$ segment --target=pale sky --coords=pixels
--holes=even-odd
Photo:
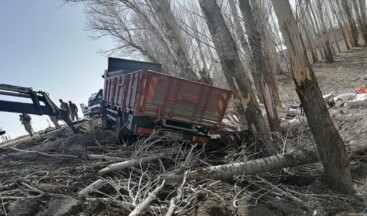
[[[90,32],[85,31],[86,27],[86,17],[83,4],[65,6],[58,8],[63,3],[59,0],[0,0],[0,83],[27,87],[48,92],[52,100],[58,105],[60,98],[66,101],[72,100],[79,108],[79,103],[87,103],[88,97],[103,87],[103,80],[101,76],[107,66],[107,57],[97,52],[113,48],[113,42],[107,38],[96,40],[90,39]],[[27,134],[19,120],[19,114],[0,112],[0,127],[7,131],[7,134],[14,138],[20,135]],[[37,131],[46,128],[48,116],[38,116],[32,115],[33,129]],[[8,97],[0,96],[0,100],[11,99]],[[25,101],[13,97],[11,101]],[[79,116],[83,115],[79,111]]]

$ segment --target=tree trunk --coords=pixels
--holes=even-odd
[[[301,165],[318,162],[320,161],[317,152],[313,151],[305,150],[299,150],[294,152],[290,153],[281,154],[253,160],[241,162],[237,162],[215,166],[211,166],[203,168],[198,168],[195,170],[186,172],[183,176],[183,174],[178,175],[175,173],[167,173],[162,175],[162,179],[179,181],[180,179],[184,179],[188,180],[193,179],[200,180],[209,178],[217,180],[223,180],[230,179],[237,175],[255,175],[264,172],[269,172],[274,170],[298,166]],[[367,147],[365,146],[359,147],[361,146],[352,147],[352,145],[350,149],[352,154],[366,151]]]
[[[347,34],[344,28],[343,29],[344,18],[342,14],[340,18],[336,11],[334,4],[335,2],[331,0],[329,0],[330,7],[333,14],[336,20],[337,20],[338,26],[342,35],[344,41],[347,49],[348,51],[350,48],[348,41]],[[336,3],[338,3],[337,1]]]
[[[255,21],[252,12],[251,7],[248,0],[239,0],[240,9],[245,22],[245,27],[247,32],[252,54],[256,68],[256,72],[258,76],[257,79],[260,79],[261,81],[260,85],[262,94],[264,99],[264,103],[267,113],[268,120],[270,128],[272,132],[280,132],[280,125],[278,117],[276,108],[274,102],[273,92],[271,88],[271,71],[265,61],[265,57],[263,51],[263,45],[262,38]]]
[[[358,33],[356,25],[354,20],[352,16],[352,13],[348,4],[348,1],[342,0],[341,1],[341,3],[343,8],[346,15],[349,26],[349,29],[351,37],[351,43],[353,47],[358,47]]]
[[[346,193],[353,193],[352,181],[351,178],[348,159],[344,143],[334,125],[327,109],[317,82],[316,77],[306,55],[303,43],[294,17],[289,2],[282,0],[272,0],[275,12],[278,18],[278,22],[286,44],[292,67],[292,72],[298,95],[302,104],[321,159],[325,170],[327,182],[331,188]]]
[[[320,36],[322,43],[322,50],[324,54],[324,58],[327,63],[332,63],[333,61],[333,56],[332,51],[331,51],[329,42],[327,38],[326,31],[326,27],[324,21],[324,19],[322,13],[321,4],[320,2],[320,7],[318,7],[319,11],[319,15],[321,27],[319,25],[317,21],[317,17],[315,13],[312,5],[310,1],[311,0],[308,0],[309,7],[309,11],[310,11],[312,16],[311,20],[313,18],[317,32]]]
[[[188,179],[195,179],[199,180],[205,178],[209,178],[219,180],[223,180],[230,179],[237,175],[254,175],[263,172],[267,172],[279,169],[288,167],[292,167],[304,164],[314,163],[319,161],[318,157],[316,153],[312,151],[303,151],[305,150],[291,153],[276,155],[264,158],[257,159],[243,162],[239,162],[202,168],[192,171],[191,171],[186,174]],[[163,179],[180,179],[183,177],[173,173],[169,173],[162,176]]]
[[[228,79],[228,82],[237,82],[239,89],[239,96],[242,102],[246,118],[250,129],[256,134],[264,136],[266,147],[259,148],[264,150],[264,154],[267,155],[274,154],[274,148],[270,142],[271,139],[269,134],[254,93],[251,87],[251,83],[249,77],[245,72],[242,64],[234,41],[225,23],[223,16],[219,7],[215,1],[199,0],[200,6],[206,18],[206,21],[222,66],[223,72],[229,76],[233,77],[233,81]]]
[[[357,22],[361,33],[364,40],[364,43],[366,46],[367,42],[367,31],[366,33],[364,23],[362,19],[362,15],[360,14],[362,13],[365,13],[365,8],[360,8],[358,5],[357,0],[351,0]],[[360,9],[361,11],[361,13],[360,13]]]
[[[362,26],[364,26],[360,29],[362,29],[362,34],[364,35],[363,37],[365,38],[367,34],[367,23],[366,10],[365,12],[366,8],[366,4],[365,0],[359,0],[359,6],[361,13],[360,11],[362,22]],[[365,46],[367,46],[367,42],[365,40]]]
[[[319,14],[320,22],[321,23],[322,35],[325,44],[326,54],[326,62],[330,63],[334,62],[333,57],[333,48],[332,48],[330,43],[329,36],[326,26],[324,17],[324,13],[323,13],[321,0],[318,0],[316,1]],[[334,52],[335,54],[335,51]]]
[[[311,55],[312,62],[317,62],[318,60],[317,52],[315,47],[314,46],[312,41],[310,35],[306,26],[302,21],[301,23],[300,23],[303,29],[305,36]]]
[[[240,40],[240,42],[241,46],[245,53],[245,58],[248,65],[248,69],[251,73],[253,78],[256,91],[257,94],[256,94],[258,98],[261,103],[264,103],[263,94],[262,96],[261,87],[261,81],[259,72],[256,69],[254,65],[254,60],[252,55],[250,49],[249,45],[245,37],[245,33],[243,28],[241,24],[240,18],[238,14],[235,0],[232,0],[228,2],[230,7],[231,13],[232,13],[236,28],[236,33]]]
[[[164,28],[166,35],[173,49],[177,55],[178,61],[181,71],[180,76],[192,80],[197,81],[199,80],[196,74],[193,70],[192,66],[189,60],[185,49],[182,43],[182,39],[181,34],[178,29],[175,22],[175,18],[170,7],[168,0],[158,0],[154,1],[150,1],[151,4],[158,18],[162,24]]]
[[[341,52],[337,37],[336,33],[336,29],[334,29],[331,19],[330,15],[328,13],[327,17],[328,23],[330,27],[329,30],[329,32],[332,31],[333,38],[337,49],[339,53]],[[332,44],[331,45],[332,47]]]

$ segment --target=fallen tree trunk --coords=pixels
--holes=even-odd
[[[102,169],[97,173],[100,175],[102,175],[106,173],[115,171],[127,168],[133,166],[141,164],[139,163],[144,163],[154,160],[162,158],[165,155],[163,154],[156,154],[158,155],[149,156],[144,158],[134,159],[127,161],[111,164],[106,167]]]
[[[258,159],[249,161],[232,163],[228,164],[207,167],[194,170],[187,173],[187,178],[199,180],[204,178],[208,178],[212,179],[221,180],[229,179],[236,175],[254,175],[259,173],[266,172],[289,167],[292,167],[305,164],[318,162],[319,160],[317,153],[314,151],[303,150],[299,150],[291,153],[282,154]],[[172,173],[168,173],[162,176],[164,179],[177,181],[183,178],[183,174],[179,175]],[[349,146],[351,153],[355,153],[367,150],[367,146]]]

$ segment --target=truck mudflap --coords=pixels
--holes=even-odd
[[[137,128],[136,126],[134,133],[137,135],[143,136],[147,136],[155,134],[161,137],[172,138],[176,140],[183,141],[192,141],[198,143],[205,144],[209,142],[210,141],[210,137],[209,136],[194,134],[183,131],[179,131],[162,129],[154,130],[156,129],[143,127],[138,126]]]

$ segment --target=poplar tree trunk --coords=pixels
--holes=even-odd
[[[292,73],[298,95],[303,106],[312,133],[326,174],[326,180],[330,187],[344,193],[354,193],[352,183],[346,149],[344,143],[334,125],[327,109],[317,82],[315,75],[306,55],[305,49],[289,2],[284,0],[272,0],[274,9],[277,16],[279,25],[286,44],[292,67]]]
[[[329,0],[329,5],[330,3],[331,10],[336,20],[337,20],[338,26],[340,30],[344,41],[347,49],[348,51],[350,48],[347,37],[348,31],[347,33],[344,27],[343,29],[344,17],[343,15],[339,16],[336,11],[335,4],[334,6],[335,1],[331,0]],[[339,3],[337,2],[336,2],[337,4]]]
[[[173,14],[168,0],[156,0],[150,2],[158,18],[162,24],[164,28],[166,35],[173,49],[177,56],[181,71],[180,76],[192,80],[197,81],[199,80],[196,74],[193,70],[193,68],[190,62],[186,53],[186,50],[182,43],[182,38],[176,23],[175,22],[175,18]]]
[[[256,69],[257,77],[255,78],[260,80],[260,84],[262,95],[264,99],[264,104],[266,109],[269,125],[272,132],[280,132],[280,125],[278,117],[276,108],[274,102],[273,92],[271,88],[271,70],[268,66],[265,61],[265,57],[263,51],[263,43],[262,38],[254,19],[252,12],[251,5],[249,4],[249,0],[239,0],[240,9],[245,22],[245,27],[248,34],[249,43],[251,47],[251,50]]]
[[[264,102],[261,90],[261,82],[259,72],[257,72],[255,67],[254,64],[254,60],[252,55],[250,49],[249,45],[245,37],[245,32],[241,24],[240,18],[238,14],[236,5],[235,0],[232,0],[228,2],[230,7],[231,13],[232,13],[236,28],[236,33],[240,40],[240,43],[243,50],[244,50],[246,62],[248,65],[247,67],[249,71],[250,71],[253,78],[256,91],[257,94],[256,94],[260,102],[262,103]]]
[[[321,31],[324,44],[324,47],[326,55],[326,62],[330,63],[334,62],[333,58],[333,54],[331,46],[329,40],[328,32],[326,26],[324,18],[324,16],[322,8],[322,4],[320,0],[317,0],[316,2],[320,20],[321,27]]]
[[[329,13],[327,16],[328,23],[330,27],[329,32],[332,31],[332,33],[336,47],[339,53],[341,52],[339,44],[337,39],[336,30],[334,29]],[[332,44],[331,45],[332,47]]]
[[[353,47],[358,47],[358,33],[356,25],[354,20],[352,16],[352,13],[348,4],[348,0],[341,0],[341,3],[344,11],[346,15],[349,26],[349,29],[351,37],[351,43]]]
[[[224,20],[223,16],[219,7],[215,1],[199,0],[200,6],[206,18],[206,21],[211,35],[224,73],[232,77],[234,81],[228,80],[228,82],[235,82],[238,86],[239,96],[243,105],[246,118],[250,128],[253,132],[263,136],[265,140],[265,146],[260,147],[263,151],[263,155],[270,155],[275,153],[274,147],[270,142],[271,139],[266,126],[265,122],[258,104],[256,100],[255,95],[251,87],[251,83],[249,78],[245,71],[240,59],[236,45]]]
[[[355,15],[360,31],[364,40],[365,46],[367,43],[367,31],[365,31],[365,27],[364,23],[362,19],[362,15],[360,14],[362,13],[365,13],[365,8],[360,8],[358,5],[357,0],[351,0],[352,5],[354,10]],[[360,13],[360,9],[361,11],[361,13]]]
[[[359,7],[361,12],[360,13],[362,21],[362,33],[364,36],[363,35],[364,39],[366,34],[367,36],[367,23],[366,10],[365,12],[366,8],[366,4],[365,0],[359,0]],[[367,46],[367,42],[365,40],[365,46]]]

